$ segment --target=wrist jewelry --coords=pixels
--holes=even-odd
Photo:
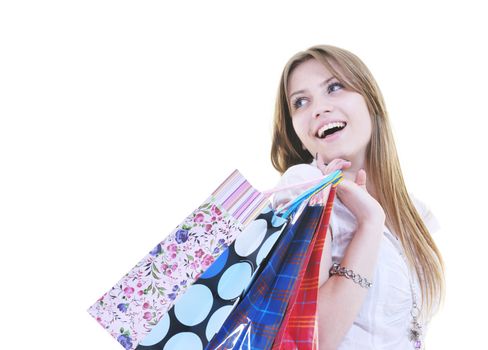
[[[362,277],[358,274],[355,273],[351,270],[344,267],[341,267],[338,263],[334,263],[330,269],[329,272],[329,276],[336,275],[344,276],[345,277],[360,285],[361,287],[366,288],[370,288],[372,284],[372,283],[367,280],[366,278]]]

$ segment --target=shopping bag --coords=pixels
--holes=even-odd
[[[310,246],[311,241],[315,233],[324,208],[323,206],[312,206],[306,201],[301,204],[303,212],[293,224],[286,227],[281,240],[274,249],[269,261],[263,271],[242,300],[231,313],[215,337],[211,340],[205,349],[270,349],[274,341],[289,305],[290,298],[294,290],[298,273],[304,266],[304,257]],[[342,180],[342,173],[338,170],[335,175],[340,174],[331,185],[335,186]],[[306,196],[305,192],[302,196]]]
[[[159,243],[108,291],[101,296],[87,311],[127,350],[134,350],[137,346],[188,289],[213,263],[235,239],[262,211],[269,203],[268,197],[252,187],[236,169],[202,204],[182,221],[164,240]]]
[[[287,218],[293,210],[279,216],[268,206],[263,211],[236,239],[209,268],[187,291],[162,318],[160,322],[152,330],[139,344],[136,350],[177,349],[203,349],[220,328],[228,315],[240,300],[243,289],[247,289],[256,276],[261,265],[265,264],[269,253],[279,239],[284,228],[288,222]],[[307,195],[311,196],[317,191],[309,190]],[[298,201],[303,201],[307,196],[302,196]],[[322,182],[318,187],[324,187]],[[273,190],[266,193],[271,194]]]
[[[243,299],[231,313],[220,330],[207,346],[206,349],[267,349],[271,348],[285,315],[300,270],[304,268],[305,256],[315,233],[324,208],[323,206],[311,206],[305,201],[303,212],[295,223],[286,227],[282,239],[275,248],[266,267]]]
[[[288,221],[274,215],[271,206],[267,206],[255,220],[249,224],[223,252],[219,257],[199,278],[161,319],[159,323],[151,331],[139,344],[135,350],[180,349],[203,349],[219,329],[224,321],[254,278],[260,266],[266,259],[282,232]]]
[[[331,187],[320,222],[318,231],[311,245],[312,247],[311,255],[308,260],[307,268],[301,271],[294,294],[292,296],[283,322],[273,344],[273,350],[277,350],[281,349],[288,350],[318,350],[318,313],[317,304],[319,283],[320,265],[331,212],[336,191],[336,187]]]
[[[302,215],[294,225],[288,227],[283,234],[283,238],[275,249],[270,260],[258,279],[241,302],[236,307],[217,334],[208,345],[206,349],[270,349],[285,313],[299,270],[303,267],[300,257],[304,254],[310,242],[310,237],[315,228],[322,210],[318,207],[307,206],[304,210]]]

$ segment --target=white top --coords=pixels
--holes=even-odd
[[[365,300],[354,322],[337,350],[368,349],[381,349],[412,350],[413,346],[409,339],[409,330],[411,326],[412,318],[410,313],[412,306],[412,299],[409,276],[409,271],[403,256],[403,249],[401,243],[385,226],[383,238],[380,246],[376,268],[373,276],[369,279],[373,284],[368,290]],[[356,219],[344,204],[336,196],[330,218],[329,226],[332,233],[331,251],[332,255],[332,262],[340,263],[347,247],[353,236],[356,228]],[[279,186],[302,182],[322,176],[321,170],[314,166],[315,161],[310,164],[301,164],[290,167],[281,178]],[[430,232],[435,232],[439,227],[437,220],[425,204],[410,195]],[[303,192],[303,189],[291,189],[275,194],[273,201],[274,208],[287,202]],[[417,304],[420,305],[421,299],[420,287],[414,270],[410,273],[415,277],[414,286],[416,290]],[[423,339],[427,330],[427,324],[423,323]]]

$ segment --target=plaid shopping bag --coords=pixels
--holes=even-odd
[[[324,206],[310,206],[306,201],[301,204],[303,212],[293,224],[286,227],[281,239],[274,249],[269,261],[262,272],[241,301],[227,319],[217,335],[211,341],[205,349],[270,349],[276,337],[293,293],[300,270],[306,266],[305,260],[318,225],[323,213]],[[343,176],[336,176],[332,182],[334,186],[341,180]],[[298,197],[306,197],[305,193]],[[336,171],[335,175],[342,174]]]
[[[318,350],[318,314],[317,305],[319,282],[320,264],[330,217],[336,192],[336,187],[331,187],[327,202],[319,226],[318,233],[311,245],[313,249],[306,269],[301,271],[299,282],[294,294],[291,299],[290,305],[273,345],[273,350],[285,349],[286,350]]]
[[[262,212],[263,208],[270,204],[267,197],[252,187],[249,183],[236,169],[209,197],[206,201],[183,220],[164,240],[159,243],[108,291],[87,310],[126,350],[135,349],[138,345],[196,280],[201,276],[248,225]]]
[[[321,214],[322,210],[319,206],[306,206],[301,216],[295,224],[287,227],[283,233],[282,239],[276,247],[266,267],[243,299],[231,314],[215,337],[211,340],[206,349],[266,349],[270,348],[278,331],[289,301],[299,271],[303,266],[302,259],[307,250]]]

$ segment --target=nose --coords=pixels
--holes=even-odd
[[[314,109],[314,115],[313,113],[314,118],[316,118],[320,117],[321,114],[324,114],[329,113],[333,111],[333,106],[329,101],[325,99],[322,99],[318,101],[316,106]]]

